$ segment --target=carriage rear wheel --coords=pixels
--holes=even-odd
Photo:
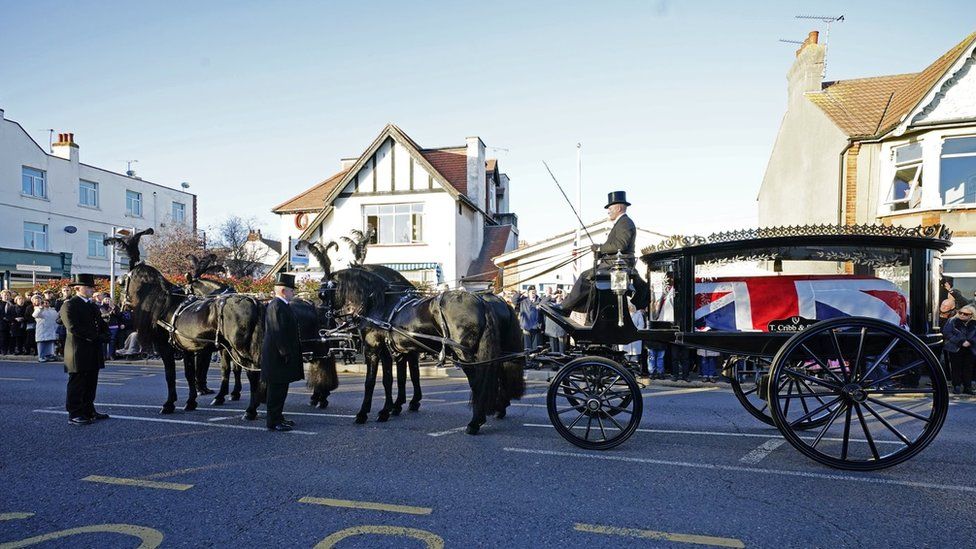
[[[787,441],[799,451],[818,462],[839,469],[866,471],[889,467],[909,459],[924,449],[936,436],[946,418],[948,402],[947,384],[942,368],[930,349],[915,335],[889,323],[876,319],[853,317],[823,321],[790,338],[773,359],[767,395],[773,420]],[[801,437],[796,426],[826,411],[830,414],[822,426]],[[802,393],[787,390],[791,382],[804,388]]]
[[[643,405],[639,386],[634,376],[626,367],[604,357],[588,356],[575,359],[562,368],[550,384],[547,396],[547,408],[551,422],[561,436],[575,445],[587,449],[606,450],[623,443],[636,431],[642,417]]]
[[[732,357],[724,370],[729,379],[733,393],[746,410],[754,417],[771,426],[775,425],[770,413],[766,387],[769,382],[770,359],[765,357]],[[798,424],[794,429],[801,430],[806,430],[821,426],[829,420],[831,410],[823,410],[822,412]],[[784,388],[788,394],[807,392],[805,388],[798,382],[792,379],[787,379],[784,383]]]

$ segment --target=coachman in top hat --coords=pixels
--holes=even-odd
[[[598,265],[602,267],[610,267],[616,253],[629,255],[628,262],[632,268],[636,264],[634,259],[636,236],[636,228],[634,223],[626,213],[627,207],[631,205],[627,200],[625,191],[615,191],[608,194],[608,200],[605,206],[608,212],[608,217],[614,224],[607,236],[607,240],[601,245],[595,247],[594,251],[603,257]],[[577,280],[572,289],[560,305],[552,308],[565,314],[574,311],[585,312],[587,299],[591,289],[593,269],[586,269]],[[635,277],[635,295],[632,300],[639,309],[646,307],[648,289],[641,279]]]
[[[304,379],[303,361],[301,354],[297,319],[289,304],[294,295],[295,285],[294,275],[284,273],[280,273],[276,276],[274,288],[275,297],[267,306],[265,320],[265,329],[261,355],[261,378],[267,385],[267,428],[274,431],[291,431],[295,423],[282,415],[289,383]]]
[[[65,370],[68,374],[66,405],[70,425],[87,425],[96,420],[108,419],[108,415],[97,412],[94,408],[99,372],[105,366],[103,344],[109,341],[110,331],[102,317],[98,306],[91,301],[95,285],[94,276],[89,274],[80,274],[74,276],[70,285],[76,294],[64,302],[60,311],[61,320],[66,331],[65,354]]]

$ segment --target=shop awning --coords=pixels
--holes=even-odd
[[[410,271],[414,271],[438,269],[440,264],[432,262],[425,262],[423,263],[395,263],[381,264],[384,266],[401,272]]]
[[[21,268],[27,266],[50,267],[49,271],[45,268],[43,272],[38,272],[38,276],[62,278],[67,278],[71,276],[72,254],[67,252],[57,253],[0,248],[0,274],[8,270],[11,274],[30,275],[32,270]]]

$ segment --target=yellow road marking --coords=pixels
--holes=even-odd
[[[0,543],[0,549],[12,549],[25,547],[49,541],[83,534],[96,533],[115,533],[139,538],[141,542],[137,549],[154,549],[160,546],[164,537],[161,531],[152,528],[127,524],[102,524],[57,531],[7,543]]]
[[[145,480],[126,478],[111,477],[105,476],[91,475],[80,480],[85,481],[119,485],[133,486],[149,488],[183,491],[193,488],[193,484],[185,484]]]
[[[658,540],[722,547],[744,548],[745,544],[740,540],[733,538],[726,538],[700,535],[672,533],[668,532],[585,524],[577,523],[573,526],[576,531],[608,535],[622,536]]]
[[[315,545],[315,549],[332,549],[337,543],[350,537],[371,534],[412,538],[424,542],[429,549],[444,549],[444,539],[429,531],[411,528],[377,525],[364,525],[344,529],[331,534]]]
[[[7,513],[0,513],[0,521],[24,519],[34,516],[34,513],[28,512],[9,512]]]
[[[719,389],[719,387],[703,387],[699,388],[691,388],[659,391],[655,391],[644,393],[644,396],[662,396],[697,393],[702,392],[714,391]]]
[[[304,503],[346,508],[375,510],[418,515],[428,515],[432,513],[432,508],[379,503],[326,498],[310,497],[299,498],[299,502]]]

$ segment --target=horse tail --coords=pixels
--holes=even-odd
[[[337,373],[336,362],[333,357],[320,358],[313,361],[309,370],[307,381],[307,386],[314,391],[329,393],[339,387],[339,381]]]

